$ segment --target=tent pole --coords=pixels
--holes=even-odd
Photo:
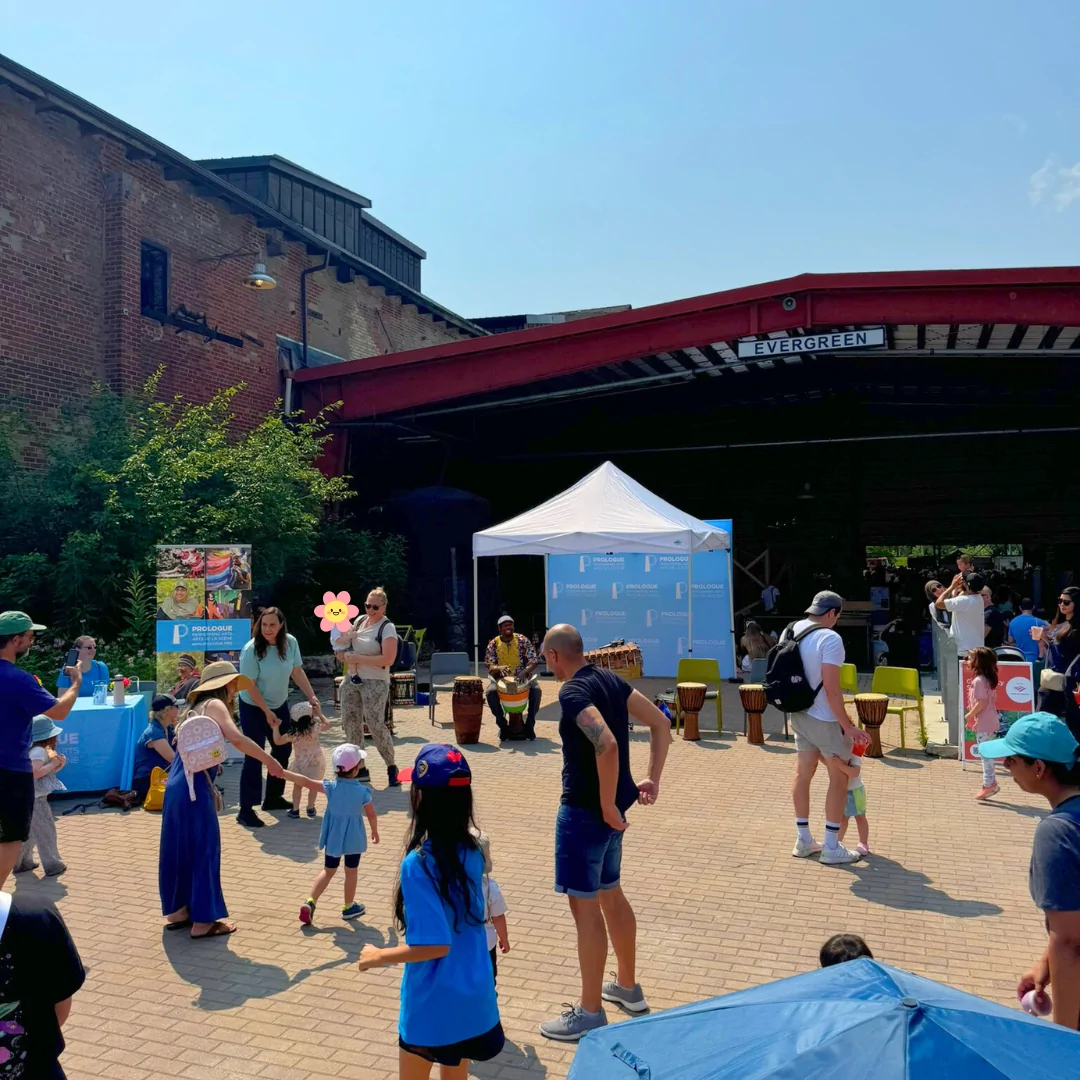
[[[691,544],[690,551],[688,555],[688,654],[689,658],[693,659],[693,624],[692,601],[692,570],[693,548],[693,541],[691,535]]]
[[[478,626],[479,612],[479,608],[478,601],[479,597],[478,584],[478,559],[474,554],[474,578],[473,595],[474,617],[474,675],[479,676],[479,630]]]

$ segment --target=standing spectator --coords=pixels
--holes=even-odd
[[[333,639],[334,652],[342,653],[348,650],[362,658],[359,670],[361,681],[359,686],[346,679],[341,688],[342,723],[346,739],[363,748],[365,724],[375,745],[387,768],[389,787],[400,787],[392,734],[387,723],[387,711],[390,687],[390,668],[397,658],[398,636],[394,625],[387,617],[388,596],[380,586],[369,593],[365,603],[365,614],[357,618],[349,630]],[[368,782],[371,776],[365,766],[359,775],[361,781]]]
[[[774,613],[777,607],[780,593],[777,587],[772,584],[766,584],[761,592],[761,600],[764,613],[768,615]]]
[[[1045,632],[1036,627],[1037,641],[1045,642],[1046,652],[1045,667],[1041,676],[1038,704],[1039,710],[1064,718],[1067,714],[1067,703],[1065,689],[1065,677],[1070,666],[1080,653],[1080,612],[1077,605],[1080,600],[1080,588],[1069,587],[1062,589],[1058,599],[1058,611],[1051,626]]]
[[[53,904],[44,898],[21,891],[17,896],[0,892],[0,1002],[5,1003],[0,1030],[0,1075],[36,1080],[66,1080],[59,1059],[66,1046],[61,1031],[71,1011],[72,998],[85,982],[85,970],[65,923]]]
[[[167,930],[189,929],[193,940],[232,934],[237,927],[230,921],[220,883],[221,842],[214,787],[208,773],[193,776],[196,798],[192,802],[182,758],[177,754],[172,761],[165,790],[159,849],[159,893]],[[285,773],[280,762],[237,728],[233,716],[237,690],[254,685],[228,661],[218,661],[208,665],[190,699],[197,711],[216,722],[226,742],[265,765],[270,776],[281,778],[283,790]]]
[[[807,684],[818,687],[814,702],[806,712],[791,714],[797,756],[793,795],[797,840],[792,852],[794,857],[805,858],[820,852],[822,864],[836,865],[857,861],[861,855],[839,843],[839,836],[848,789],[848,777],[837,765],[852,758],[855,743],[866,744],[870,738],[852,724],[846,713],[839,681],[840,668],[845,660],[844,643],[834,628],[842,612],[843,600],[836,592],[823,591],[816,594],[803,619],[793,624],[784,634],[799,639],[798,648]],[[824,761],[830,778],[825,803],[825,847],[814,840],[809,824],[811,782],[820,759]]]
[[[78,651],[78,666],[83,676],[80,692],[80,697],[93,696],[95,685],[103,683],[107,686],[110,680],[109,669],[104,663],[96,659],[97,646],[96,641],[92,636],[84,635],[75,639],[74,646]],[[62,669],[57,677],[57,689],[62,691],[71,687],[71,680]]]
[[[33,718],[39,714],[56,721],[65,720],[78,698],[83,675],[78,666],[64,669],[72,684],[57,699],[44,689],[35,677],[16,666],[16,660],[29,652],[36,632],[45,628],[20,611],[0,612],[0,888],[19,859],[21,846],[29,837],[35,797],[33,767],[30,757]]]
[[[252,684],[239,693],[240,724],[244,734],[261,749],[272,742],[271,755],[285,768],[289,762],[291,747],[290,743],[272,744],[273,719],[280,721],[280,734],[289,734],[291,723],[288,702],[290,680],[296,683],[304,694],[316,718],[323,718],[319,702],[302,667],[303,662],[296,638],[288,633],[284,613],[277,607],[266,607],[258,618],[253,636],[240,652],[239,671]],[[249,754],[244,761],[240,782],[240,806],[236,821],[248,827],[260,827],[265,824],[253,808],[261,799],[263,811],[290,810],[293,804],[284,798],[284,781],[273,775],[267,778],[264,799],[261,760],[259,756]]]
[[[562,794],[555,835],[555,891],[567,895],[576,930],[582,997],[558,1018],[540,1024],[541,1034],[557,1041],[574,1042],[608,1022],[601,1002],[610,1001],[635,1014],[649,1008],[636,976],[636,916],[621,887],[622,839],[627,825],[625,813],[633,804],[654,805],[659,793],[659,783],[671,739],[669,720],[654,704],[612,672],[585,662],[581,634],[571,625],[557,625],[549,631],[542,647],[548,667],[563,685],[558,696],[562,712],[559,728],[563,755]],[[629,717],[649,729],[649,776],[636,785],[629,769]],[[609,939],[617,960],[616,980],[603,982]]]
[[[1034,602],[1025,596],[1020,603],[1020,614],[1014,617],[1009,625],[1008,642],[1020,650],[1028,661],[1034,665],[1038,665],[1046,647],[1044,641],[1036,641],[1031,630],[1037,626],[1042,630],[1046,628],[1048,624],[1034,615]],[[1038,682],[1038,671],[1035,671],[1036,686]]]
[[[1029,888],[1034,903],[1043,912],[1048,938],[1047,948],[1031,969],[1020,978],[1017,987],[1018,998],[1034,991],[1039,1005],[1046,1006],[1046,988],[1052,987],[1052,1021],[1075,1030],[1080,1026],[1080,769],[1076,766],[1080,746],[1063,721],[1048,713],[1037,713],[1012,724],[1004,738],[982,743],[978,749],[983,758],[1002,760],[1020,790],[1046,798],[1051,811],[1036,827],[1029,872]]]
[[[971,571],[955,576],[949,587],[937,597],[934,603],[937,610],[949,612],[951,619],[951,630],[958,652],[962,656],[971,649],[983,646],[985,639],[984,605],[981,593],[986,583],[982,575]]]
[[[1005,641],[1007,625],[1005,618],[998,607],[994,604],[991,591],[988,586],[984,586],[980,593],[984,608],[983,614],[984,626],[984,643],[986,647],[993,649],[1002,646]]]

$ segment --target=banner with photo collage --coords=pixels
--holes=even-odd
[[[679,659],[689,656],[688,555],[593,554],[585,555],[549,556],[547,567],[547,626],[566,622],[580,629],[587,650],[621,639],[641,647],[645,677],[675,677]],[[731,614],[731,551],[697,552],[693,557],[693,657],[718,659],[722,678],[734,678],[735,666]],[[724,519],[708,521],[731,534],[732,521]]]
[[[250,638],[251,547],[247,545],[223,545],[201,546],[159,546],[157,550],[156,619],[157,684],[159,692],[175,693],[182,682],[180,667],[182,662],[194,664],[193,675],[183,672],[187,679],[198,675],[206,664],[220,660],[238,663],[240,651]]]

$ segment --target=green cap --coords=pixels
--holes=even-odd
[[[20,611],[7,611],[0,613],[0,636],[8,636],[21,634],[31,630],[37,631],[46,630],[45,626],[34,623],[30,616]]]

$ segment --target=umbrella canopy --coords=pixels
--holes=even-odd
[[[864,958],[739,992],[606,1027],[587,1035],[580,1044],[567,1080],[879,1080],[1058,1080],[1080,1077],[1080,1034],[1045,1021]]]
[[[608,461],[563,493],[512,519],[473,535],[473,557],[501,556],[519,554],[545,555],[602,553],[686,553],[729,548],[730,534],[677,509],[638,483]]]

